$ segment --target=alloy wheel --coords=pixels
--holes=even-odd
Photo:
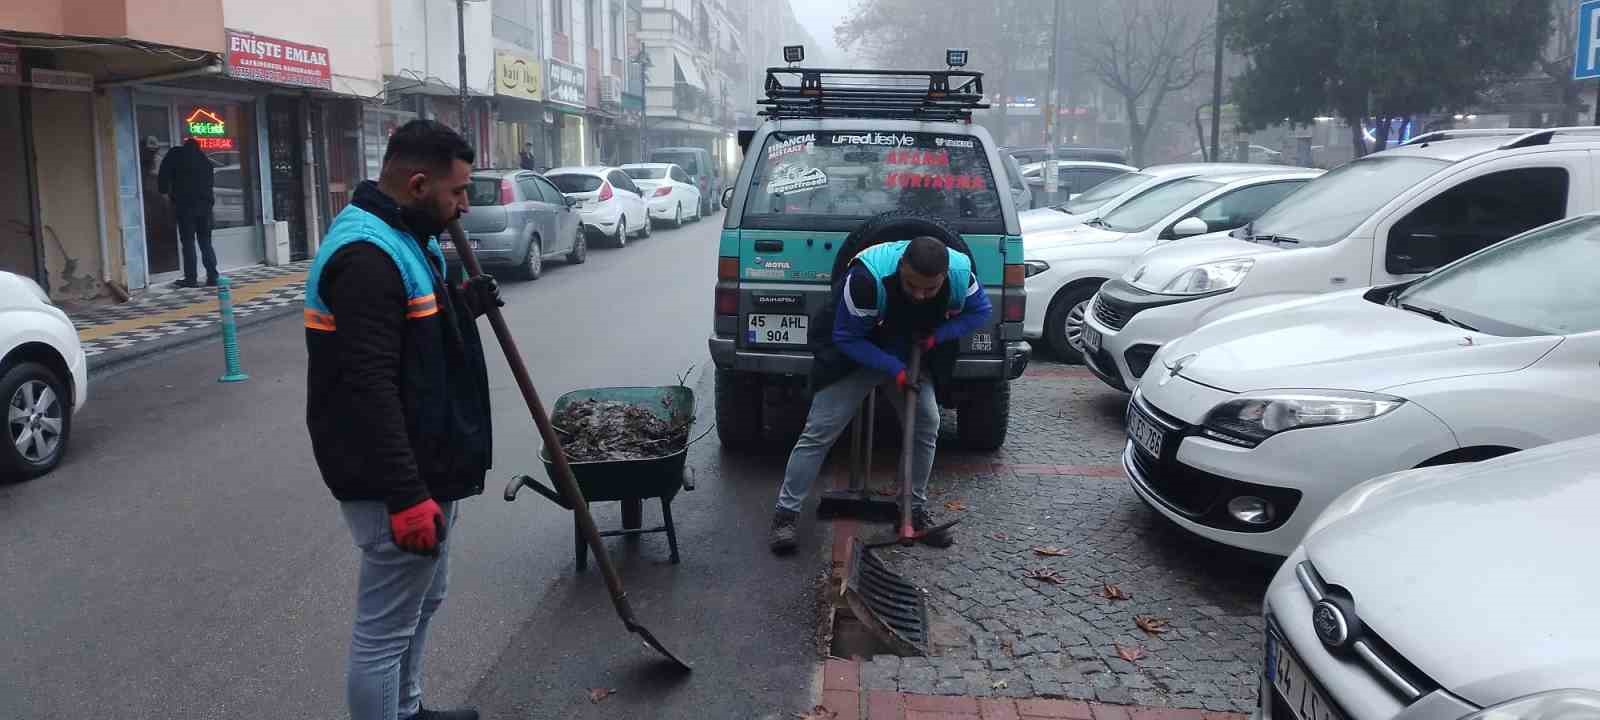
[[[30,463],[43,464],[56,453],[61,444],[63,425],[63,409],[59,397],[47,384],[39,380],[28,380],[20,385],[8,402],[8,424],[10,439],[18,453]]]

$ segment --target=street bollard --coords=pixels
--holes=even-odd
[[[236,326],[231,295],[231,280],[227,277],[220,277],[218,285],[218,294],[225,360],[225,374],[217,381],[225,383],[242,382],[250,378],[241,368]]]

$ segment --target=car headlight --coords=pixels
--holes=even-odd
[[[1204,419],[1204,433],[1207,437],[1238,445],[1253,447],[1273,435],[1293,429],[1355,422],[1379,417],[1393,411],[1405,402],[1402,398],[1378,394],[1350,391],[1307,390],[1303,391],[1275,391],[1268,393],[1243,395],[1218,405]]]
[[[1050,265],[1044,261],[1036,260],[1028,260],[1024,262],[1025,270],[1025,277],[1032,277],[1047,271],[1050,269]]]
[[[1600,714],[1600,694],[1590,690],[1564,689],[1531,695],[1494,706],[1468,716],[1462,720],[1566,720],[1570,718],[1595,717]]]
[[[1250,257],[1203,264],[1185,269],[1160,288],[1147,287],[1141,288],[1154,292],[1179,295],[1198,295],[1230,290],[1238,287],[1255,263]]]

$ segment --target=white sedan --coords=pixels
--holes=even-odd
[[[1115,209],[1118,205],[1154,187],[1188,177],[1256,170],[1290,170],[1295,168],[1232,163],[1184,163],[1152,166],[1136,172],[1126,172],[1112,177],[1083,191],[1065,202],[1019,212],[1018,217],[1022,234],[1026,236],[1032,233],[1075,226]],[[1037,176],[1029,181],[1038,181]]]
[[[1124,466],[1138,495],[1159,512],[1196,534],[1235,547],[1281,556],[1292,552],[1322,509],[1350,487],[1375,476],[1410,468],[1479,460],[1600,431],[1600,289],[1591,269],[1600,263],[1600,215],[1586,215],[1549,225],[1480,251],[1411,283],[1330,294],[1247,311],[1222,319],[1162,347],[1140,382],[1129,409]]]
[[[620,168],[643,190],[651,221],[679,228],[687,220],[701,220],[701,193],[684,170],[674,163],[640,163],[624,165]]]
[[[1271,582],[1263,604],[1267,629],[1258,718],[1262,720],[1437,718],[1448,720],[1547,720],[1600,717],[1600,626],[1592,621],[1600,575],[1588,570],[1600,532],[1592,513],[1600,499],[1600,437],[1590,436],[1483,462],[1409,471],[1373,479],[1342,495],[1323,515]]]
[[[66,314],[52,304],[46,292],[29,278],[0,270],[0,400],[5,401],[5,441],[0,450],[0,479],[25,479],[45,474],[58,465],[67,450],[73,414],[85,404],[88,388],[87,363],[75,329]]]

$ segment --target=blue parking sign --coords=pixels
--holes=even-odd
[[[1578,11],[1576,54],[1574,66],[1574,79],[1590,79],[1600,77],[1600,0],[1587,0],[1580,5]]]

